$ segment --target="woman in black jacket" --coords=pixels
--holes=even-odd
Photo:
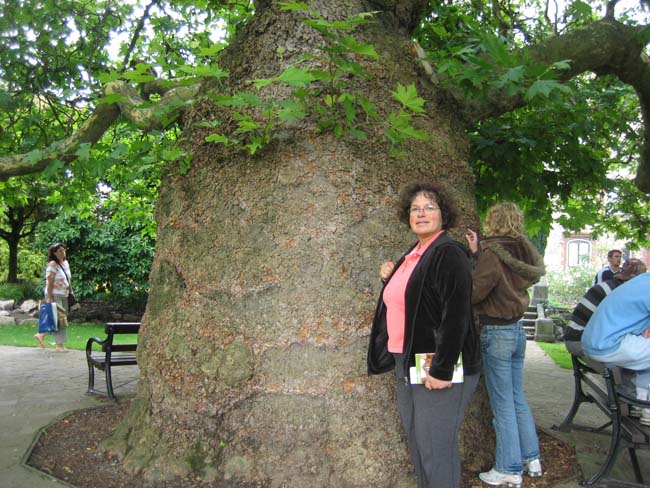
[[[455,488],[461,484],[458,437],[465,409],[478,382],[480,366],[478,335],[472,319],[471,296],[471,261],[466,248],[446,235],[445,230],[454,224],[458,212],[439,186],[426,183],[415,183],[404,189],[400,198],[399,211],[400,218],[418,238],[418,242],[395,263],[383,263],[380,273],[384,284],[377,307],[370,338],[368,357],[368,374],[377,374],[396,369],[398,408],[407,436],[411,460],[415,467],[419,488]],[[422,384],[411,384],[410,373],[416,353],[435,353]],[[451,383],[461,351],[464,377],[463,382]]]

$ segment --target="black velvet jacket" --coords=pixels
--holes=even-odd
[[[406,289],[406,312],[404,346],[405,370],[414,365],[414,353],[436,352],[434,361],[429,370],[430,375],[442,380],[451,380],[455,364],[461,351],[463,355],[463,368],[466,375],[478,374],[480,370],[480,351],[478,330],[473,318],[471,301],[472,283],[472,267],[469,251],[444,233],[425,251],[409,279]],[[373,322],[367,359],[368,374],[378,374],[390,371],[395,365],[393,356],[387,349],[388,335],[382,287]],[[397,270],[405,258],[406,254],[396,262],[393,273]],[[390,281],[392,273],[384,285]]]

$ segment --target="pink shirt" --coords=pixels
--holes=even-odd
[[[428,242],[421,248],[419,244],[407,255],[402,263],[392,276],[385,288],[383,294],[383,301],[387,308],[388,351],[392,353],[402,353],[404,344],[405,320],[405,293],[407,284],[412,273],[419,261],[421,257],[428,248],[444,231],[440,231]]]

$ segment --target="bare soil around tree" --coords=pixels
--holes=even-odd
[[[183,478],[153,483],[147,482],[139,476],[125,471],[118,459],[107,454],[101,453],[98,446],[101,441],[111,435],[128,410],[129,402],[125,401],[119,404],[109,404],[104,406],[76,411],[47,428],[41,435],[30,456],[29,465],[79,488],[123,488],[127,487],[160,488],[241,488],[265,487],[265,485],[240,484],[230,480],[213,480],[209,481],[192,478]],[[544,468],[544,476],[540,478],[524,477],[523,488],[549,488],[578,474],[578,465],[573,448],[544,432],[540,432],[541,449]],[[477,478],[478,473],[464,471],[462,488],[486,488]]]

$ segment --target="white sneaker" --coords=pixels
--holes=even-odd
[[[510,488],[520,488],[522,484],[522,476],[518,474],[511,474],[503,473],[499,472],[492,468],[489,472],[480,473],[479,476],[480,480],[489,485],[495,486],[506,485]]]
[[[541,477],[543,473],[541,463],[538,458],[525,463],[523,467],[524,471],[528,473],[528,476],[533,477]]]
[[[648,426],[650,426],[650,408],[643,408],[641,413],[640,420],[640,424]]]

